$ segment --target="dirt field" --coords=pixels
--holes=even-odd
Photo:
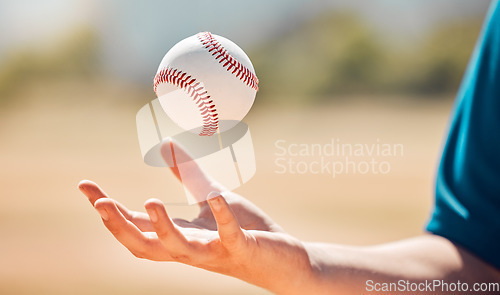
[[[133,209],[140,210],[145,200],[152,197],[168,200],[170,196],[182,194],[181,187],[167,169],[148,167],[142,162],[135,127],[135,114],[140,104],[117,103],[120,89],[75,91],[70,87],[53,89],[35,89],[26,95],[26,101],[0,110],[0,126],[0,294],[267,294],[267,292],[238,280],[177,264],[152,262],[136,259],[108,233],[76,185],[82,178],[97,181],[112,196]],[[380,243],[421,234],[432,203],[433,177],[451,104],[450,100],[435,102],[424,100],[409,103],[397,98],[387,100],[366,97],[318,106],[270,106],[260,105],[251,112],[246,121],[250,127],[256,154],[257,172],[253,179],[237,191],[260,206],[288,231],[301,239],[361,245]],[[333,137],[344,143],[372,144],[376,143],[403,144],[404,155],[382,158],[390,164],[390,171],[385,174],[344,173],[333,177],[327,174],[277,174],[275,141],[303,144],[328,144]],[[187,217],[196,215],[196,207],[170,206],[171,215]],[[67,99],[43,100],[53,95],[67,95]],[[302,157],[301,161],[311,162],[314,157]]]

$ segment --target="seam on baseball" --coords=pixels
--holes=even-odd
[[[210,136],[217,132],[219,125],[219,118],[213,101],[201,82],[197,81],[195,78],[180,70],[168,67],[166,67],[156,74],[154,81],[154,90],[157,94],[157,88],[160,83],[170,83],[182,89],[193,99],[199,110],[202,118],[203,124],[202,131],[198,134],[201,136]],[[258,91],[258,78],[251,71],[232,56],[227,51],[213,36],[210,32],[197,33],[197,36],[203,46],[228,72],[240,79],[243,83],[257,91]]]
[[[258,91],[258,78],[246,67],[242,64],[236,59],[228,53],[226,49],[216,40],[210,32],[203,32],[196,35],[204,47],[212,54],[227,71],[231,71],[231,73],[241,80],[247,85],[257,91]]]
[[[203,124],[202,131],[198,134],[201,136],[211,136],[217,131],[219,123],[218,115],[213,101],[201,82],[197,81],[195,78],[180,70],[168,67],[158,72],[154,79],[154,90],[157,94],[157,88],[160,83],[170,83],[184,90],[193,100],[199,109]]]

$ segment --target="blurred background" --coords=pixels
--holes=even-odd
[[[237,190],[266,211],[290,233],[304,240],[360,245],[382,243],[422,234],[432,203],[434,172],[451,107],[490,1],[445,0],[377,1],[328,0],[230,1],[164,1],[2,0],[0,7],[0,294],[268,294],[263,290],[234,279],[177,264],[152,262],[136,259],[108,233],[76,185],[82,178],[96,181],[112,196],[134,210],[142,210],[144,201],[153,196],[168,201],[169,196],[182,194],[182,189],[167,169],[147,167],[142,161],[135,126],[135,115],[141,106],[155,98],[151,82],[163,56],[177,41],[201,31],[207,31],[227,37],[242,47],[253,61],[260,83],[255,105],[245,120],[250,127],[256,154],[257,172],[252,180]],[[328,144],[332,138],[348,143],[374,144],[378,142],[403,145],[405,154],[383,159],[390,163],[390,173],[346,173],[339,175],[278,173],[276,142],[307,144]],[[194,217],[196,206],[169,206],[169,210],[174,217]]]

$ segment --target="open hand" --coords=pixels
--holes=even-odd
[[[93,206],[100,214],[104,224],[119,242],[137,257],[158,261],[175,261],[233,276],[280,293],[289,290],[298,291],[312,275],[311,265],[306,251],[300,241],[287,234],[261,210],[249,201],[237,194],[227,191],[219,184],[210,179],[179,145],[172,141],[166,141],[161,148],[162,155],[167,163],[173,155],[177,160],[188,164],[183,166],[182,182],[196,199],[208,199],[200,204],[200,212],[197,218],[191,221],[170,218],[162,202],[153,198],[145,203],[146,213],[131,211],[121,204],[107,196],[105,192],[95,183],[88,181],[81,181],[78,188],[86,195]],[[175,165],[172,170],[180,180],[179,169]]]

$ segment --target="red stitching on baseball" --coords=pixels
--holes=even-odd
[[[190,96],[198,107],[203,121],[203,127],[199,135],[202,136],[211,136],[216,132],[219,126],[218,114],[212,99],[211,99],[203,85],[194,78],[186,73],[179,70],[167,67],[157,73],[154,79],[154,90],[157,94],[157,88],[160,83],[169,83],[181,88]]]
[[[214,38],[210,32],[203,32],[196,35],[205,48],[218,60],[227,71],[229,71],[245,83],[245,84],[258,91],[258,83],[259,81],[255,74],[254,74],[226,51],[226,49]]]

